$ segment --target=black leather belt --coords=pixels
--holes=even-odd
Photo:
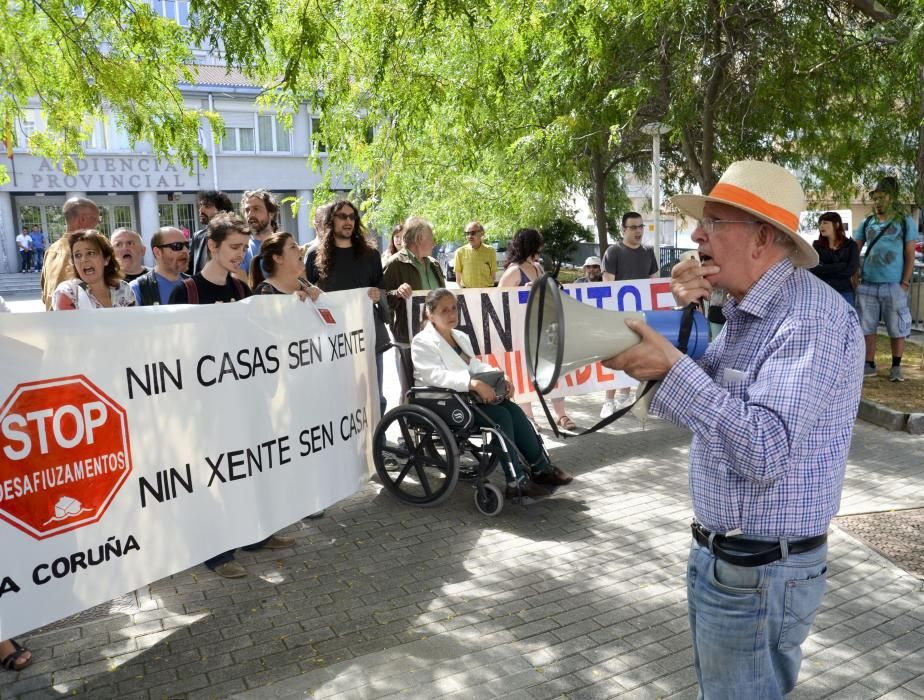
[[[691,527],[694,540],[701,546],[709,549],[716,557],[734,565],[748,567],[762,566],[783,559],[783,551],[780,542],[753,540],[737,537],[729,537],[719,534],[714,534],[704,528],[699,523],[693,522]],[[810,538],[786,541],[788,554],[796,554],[808,552],[824,544],[827,539],[827,533]]]

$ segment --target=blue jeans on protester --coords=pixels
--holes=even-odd
[[[760,567],[743,567],[730,564],[713,556],[710,551],[694,542],[688,559],[687,586],[689,621],[693,641],[694,663],[700,689],[699,698],[714,700],[750,698],[765,700],[781,698],[795,687],[801,662],[801,645],[807,637],[826,590],[826,545]]]

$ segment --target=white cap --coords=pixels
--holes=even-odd
[[[591,266],[602,266],[601,259],[596,256],[589,256],[585,261],[583,267]]]

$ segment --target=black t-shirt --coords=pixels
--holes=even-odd
[[[307,280],[325,292],[370,287],[382,288],[383,270],[380,254],[376,251],[369,249],[360,257],[356,257],[353,248],[334,248],[333,266],[329,265],[329,274],[322,281],[315,263],[318,252],[318,246],[308,250],[305,260]],[[376,327],[376,350],[381,353],[388,345],[390,341],[384,319],[388,316],[387,311],[380,305],[386,302],[386,294],[382,290],[381,295],[382,302],[376,306],[374,315]]]
[[[253,290],[253,294],[257,295],[272,294],[288,294],[281,291],[275,287],[268,281],[264,280]],[[303,289],[308,289],[308,284],[301,278],[298,279],[301,284]]]
[[[199,297],[198,304],[213,304],[219,302],[233,302],[250,296],[252,293],[247,284],[239,280],[235,283],[230,274],[228,274],[224,285],[216,285],[206,279],[200,274],[196,274],[191,279],[196,285]],[[168,304],[189,304],[187,293],[186,284],[181,284],[171,294]]]
[[[340,291],[364,287],[380,287],[383,275],[383,270],[380,256],[376,251],[368,250],[360,258],[356,258],[352,248],[334,248],[333,266],[329,265],[329,275],[321,281],[315,262],[319,248],[313,248],[306,256],[306,277],[308,281],[325,291]]]

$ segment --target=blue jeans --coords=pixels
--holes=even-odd
[[[687,587],[689,620],[693,642],[694,664],[700,688],[699,698],[710,700],[750,698],[765,700],[781,698],[795,687],[801,662],[801,645],[806,639],[826,589],[826,545],[761,567],[741,567],[716,559],[708,549],[693,543],[688,560]]]
[[[845,299],[849,306],[855,308],[856,304],[855,295],[853,291],[848,292],[840,292],[841,296]]]

